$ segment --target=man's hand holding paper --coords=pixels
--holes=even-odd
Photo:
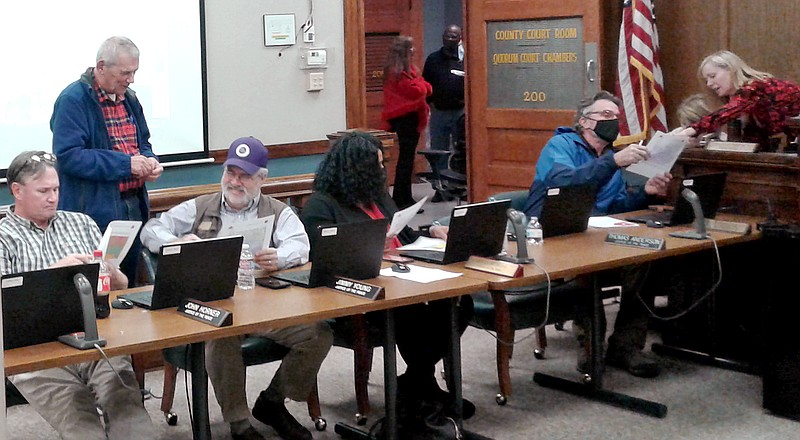
[[[615,161],[622,167],[627,166],[620,163],[618,159],[618,155],[623,155],[626,151],[630,150],[630,152],[621,157],[629,162],[626,169],[631,172],[645,177],[652,178],[658,175],[664,175],[670,172],[674,164],[688,142],[689,137],[684,135],[668,134],[661,132],[657,132],[649,142],[646,147],[639,145],[631,145],[615,154]],[[642,148],[646,148],[644,156],[640,153]]]

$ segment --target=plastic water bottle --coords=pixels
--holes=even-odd
[[[526,229],[526,235],[527,243],[534,245],[541,245],[543,242],[543,236],[542,229],[537,217],[533,216],[535,217],[531,217],[527,224]]]
[[[243,244],[239,264],[237,282],[237,286],[241,289],[253,289],[255,285],[254,272],[254,258],[249,248],[249,244]]]
[[[111,289],[111,277],[108,265],[103,258],[102,250],[94,250],[92,262],[95,262],[99,264],[99,271],[97,287],[97,293],[95,299],[95,309],[97,318],[107,318],[110,314],[109,296]]]

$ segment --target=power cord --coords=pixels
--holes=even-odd
[[[295,42],[299,35],[303,33],[314,25],[313,14],[313,0],[309,0],[309,12],[308,16],[306,20],[295,33]],[[285,46],[278,51],[278,57],[282,56],[284,50],[285,50],[292,46]]]
[[[110,360],[102,348],[99,344],[92,345],[98,350],[105,361],[109,366],[112,370],[121,384],[126,388],[136,391],[140,392],[144,398],[149,396],[158,399],[163,398],[154,394],[148,389],[139,388],[130,386],[123,380],[118,372],[114,367]]]
[[[545,275],[547,279],[546,303],[545,308],[545,314],[542,322],[534,326],[532,331],[528,334],[518,339],[510,341],[504,341],[496,335],[496,330],[494,333],[490,330],[476,325],[474,326],[482,330],[491,336],[500,343],[504,345],[511,346],[521,343],[535,335],[539,329],[547,325],[549,318],[551,291],[552,284],[549,273],[541,266],[534,261],[532,264],[541,270]],[[512,291],[504,292],[504,295],[512,296],[529,294],[532,290],[523,290],[521,291]]]
[[[701,296],[686,309],[673,315],[667,316],[659,316],[653,309],[641,296],[641,292],[637,292],[637,298],[643,306],[653,318],[663,321],[671,321],[682,317],[694,309],[707,299],[714,293],[721,283],[722,279],[722,271],[721,260],[717,243],[711,236],[707,237],[712,241],[714,247],[718,273],[719,276],[714,284]]]

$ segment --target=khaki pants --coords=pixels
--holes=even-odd
[[[279,329],[259,332],[254,335],[268,338],[279,344],[289,348],[289,352],[282,360],[279,368],[273,378],[269,388],[295,401],[306,401],[315,383],[319,369],[332,345],[333,339],[332,331],[324,321],[312,324],[295,326]],[[242,336],[209,341],[205,345],[206,368],[223,415],[223,420],[229,423],[247,419],[250,415],[245,388],[245,370],[241,350]]]
[[[32,407],[55,429],[64,440],[149,440],[155,438],[155,432],[150,418],[143,405],[142,396],[128,355],[109,358],[114,369],[118,372],[123,382],[117,376],[105,360],[84,363],[16,375],[9,378]],[[97,412],[99,406],[109,424],[104,427]]]

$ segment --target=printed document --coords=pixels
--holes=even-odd
[[[630,165],[626,169],[630,172],[649,178],[669,172],[680,155],[689,140],[688,136],[672,134],[666,134],[662,132],[657,132],[648,143],[647,147],[650,157],[646,160]]]
[[[245,221],[237,222],[224,228],[218,236],[222,237],[240,235],[244,237],[243,243],[248,244],[252,253],[255,255],[256,252],[269,247],[271,240],[271,230],[272,232],[275,216],[271,215],[266,217]]]
[[[387,237],[391,237],[397,235],[411,220],[418,212],[427,199],[427,195],[412,206],[395,213],[392,220]]]
[[[129,221],[118,220],[110,222],[99,244],[99,248],[103,253],[103,258],[108,262],[118,267],[121,262],[127,254],[133,242],[137,236],[142,223],[141,221]]]
[[[428,250],[444,252],[446,247],[446,241],[439,238],[435,238],[420,236],[414,242],[397,248],[399,250]]]
[[[391,271],[391,268],[382,268],[379,275],[383,276],[396,277],[402,279],[422,283],[428,283],[436,281],[455,278],[463,275],[460,273],[447,271],[436,268],[428,268],[416,265],[408,264],[409,272],[403,273]]]

